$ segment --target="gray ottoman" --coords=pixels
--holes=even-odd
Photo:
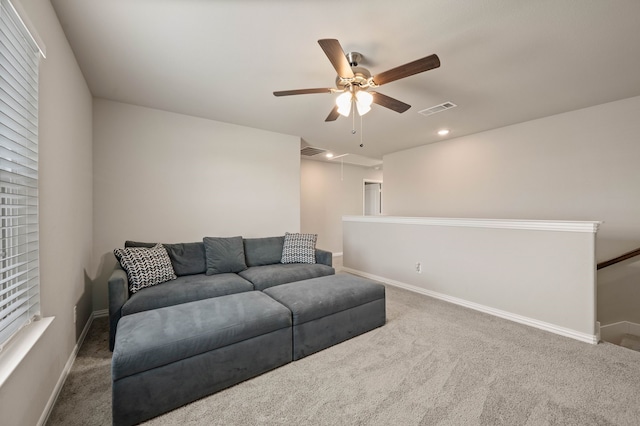
[[[129,425],[138,423],[292,361],[291,314],[289,310],[261,292],[252,291],[182,304],[128,315],[119,320],[112,360],[112,401],[113,425]]]
[[[291,310],[293,322],[293,359],[296,360],[336,344],[385,324],[386,320],[385,299],[385,289],[383,285],[370,280],[346,274],[338,274],[276,286],[262,291]]]

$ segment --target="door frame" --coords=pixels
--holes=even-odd
[[[380,215],[382,215],[384,210],[383,209],[383,199],[382,195],[383,181],[381,180],[367,179],[363,179],[362,191],[362,215],[365,216],[366,206],[366,185],[369,183],[380,184]]]

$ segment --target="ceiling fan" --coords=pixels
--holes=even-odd
[[[374,76],[365,68],[358,66],[363,57],[359,52],[352,52],[345,54],[338,40],[334,39],[322,39],[318,42],[337,72],[336,88],[316,88],[280,91],[272,92],[276,97],[305,94],[328,93],[343,92],[336,100],[336,104],[324,121],[334,121],[341,115],[348,117],[354,103],[361,117],[369,111],[372,103],[388,108],[402,114],[412,106],[376,91],[368,91],[369,88],[376,88],[380,86],[403,78],[439,67],[440,63],[438,56],[434,54],[394,68]]]

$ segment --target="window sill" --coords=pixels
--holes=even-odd
[[[26,326],[15,335],[5,348],[0,353],[0,389],[6,381],[42,336],[53,321],[55,317],[45,317]]]

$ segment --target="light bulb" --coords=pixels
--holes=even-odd
[[[336,98],[336,104],[338,107],[338,113],[348,118],[351,109],[352,95],[350,92],[344,92]]]

